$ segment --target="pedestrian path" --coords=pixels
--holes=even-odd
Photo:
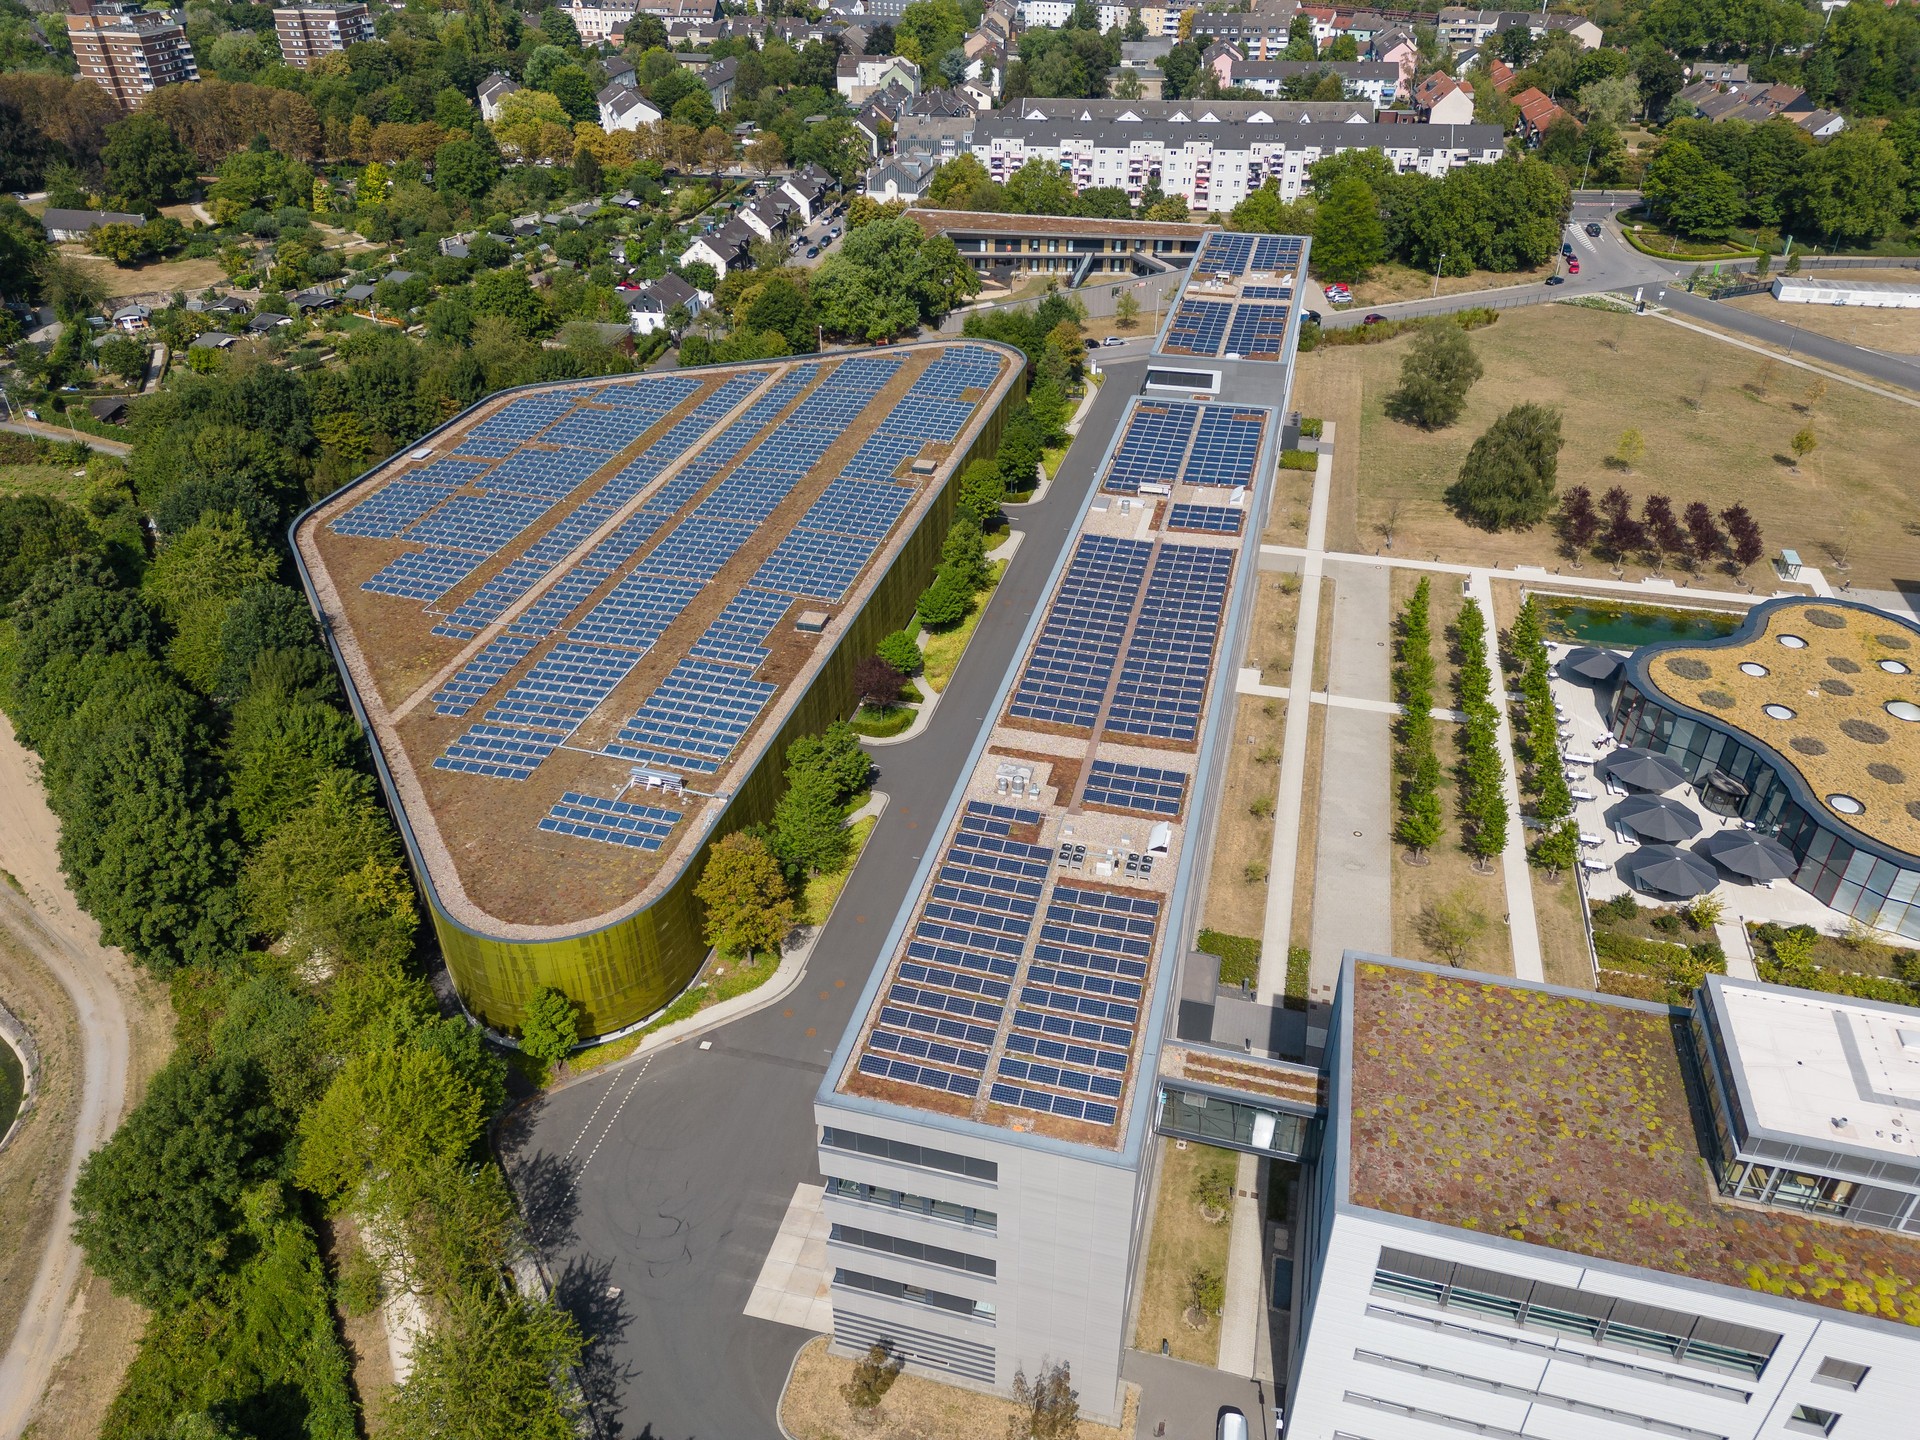
[[[1501,857],[1508,907],[1508,923],[1515,976],[1521,980],[1543,981],[1545,976],[1526,848],[1526,830],[1520,820],[1521,809],[1508,706],[1496,702],[1496,742],[1502,768],[1502,783],[1509,815],[1506,844]],[[1492,571],[1474,570],[1469,579],[1469,589],[1485,615],[1484,639],[1488,671],[1496,679],[1502,675],[1499,647],[1499,631],[1491,587]]]

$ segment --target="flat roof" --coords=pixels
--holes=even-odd
[[[1199,223],[1103,219],[1080,217],[1037,216],[949,210],[915,206],[904,213],[931,235],[956,231],[1023,235],[1037,233],[1074,237],[1200,240],[1212,227]]]
[[[1304,241],[1301,237],[1214,231],[1192,263],[1156,348],[1156,354],[1279,362],[1287,352],[1286,335],[1299,290],[1305,285]]]
[[[1181,899],[1180,883],[1216,664],[1236,575],[1259,531],[1254,486],[1280,438],[1272,411],[1242,406],[1133,400],[986,739],[944,825],[864,1013],[856,1017],[831,1087],[837,1093],[1110,1150],[1123,1149],[1142,1094],[1150,1105],[1154,1076],[1139,1074]]]
[[[1662,1006],[1368,958],[1351,960],[1350,1037],[1344,1055],[1349,1201],[1360,1206],[1481,1234],[1920,1325],[1920,1237],[1722,1199],[1708,1171],[1689,1091],[1684,1017]]]
[[[490,398],[310,511],[297,526],[298,549],[390,773],[439,905],[461,925],[503,939],[548,939],[605,926],[643,907],[673,882],[760,756],[938,492],[938,483],[1019,371],[1014,351],[974,341],[527,387]],[[822,634],[797,630],[793,615],[812,608],[834,617]],[[911,472],[917,459],[936,461],[933,477]]]
[[[1662,644],[1639,652],[1631,668],[1653,691],[1726,728],[1751,736],[1802,782],[1822,820],[1908,855],[1920,855],[1920,627],[1885,612],[1845,601],[1782,599],[1754,607],[1746,624],[1726,638],[1706,642]]]
[[[1890,1156],[1910,1165],[1920,1164],[1920,1010],[1902,1010],[1794,989],[1724,984],[1715,989],[1721,1024],[1737,1049],[1739,1071],[1753,1124],[1783,1136],[1803,1138],[1813,1145],[1841,1144]]]

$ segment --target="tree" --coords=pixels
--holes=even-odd
[[[97,543],[84,514],[62,501],[35,493],[0,497],[0,610],[11,606],[42,567],[72,557],[91,556]]]
[[[130,336],[115,334],[102,341],[96,351],[101,367],[131,382],[140,382],[144,377],[148,361],[148,348]]]
[[[1559,410],[1531,402],[1512,407],[1473,443],[1456,481],[1445,493],[1446,503],[1468,522],[1488,530],[1526,528],[1544,519],[1551,510],[1556,486],[1558,454],[1563,444]]]
[[[167,653],[177,670],[200,694],[212,694],[219,679],[222,662],[221,638],[230,604],[250,587],[271,581],[280,566],[276,558],[248,532],[237,513],[229,513],[201,520],[164,545],[147,576],[145,589],[159,601],[163,614],[176,631]]]
[[[1796,461],[1795,468],[1797,472],[1799,462],[1804,461],[1818,447],[1818,437],[1810,424],[1799,429],[1791,438],[1789,445]]]
[[[1638,111],[1640,106],[1640,87],[1634,76],[1626,74],[1601,78],[1584,86],[1578,93],[1579,104],[1591,120],[1599,120],[1615,126],[1625,125]]]
[[[1044,1368],[1036,1379],[1029,1381],[1022,1367],[1016,1370],[1011,1401],[1014,1409],[1007,1426],[1008,1440],[1068,1440],[1078,1434],[1079,1412],[1077,1393],[1072,1387],[1070,1368],[1063,1362]],[[1224,1303],[1224,1281],[1214,1272],[1204,1272],[1211,1275],[1213,1282],[1202,1297],[1198,1289],[1194,1292],[1196,1305],[1203,1298],[1213,1302],[1210,1307],[1202,1306],[1209,1314],[1217,1314]]]
[[[155,207],[187,197],[196,178],[195,160],[164,121],[143,109],[109,126],[102,157],[105,167],[105,191],[111,197],[140,208]]]
[[[842,796],[830,777],[816,772],[789,770],[789,784],[777,804],[765,838],[774,857],[794,875],[813,875],[837,870],[844,864],[850,851],[851,837],[845,822]]]
[[[434,168],[436,185],[441,192],[475,202],[484,198],[498,181],[501,171],[497,153],[492,147],[483,146],[471,138],[450,139],[435,152]]]
[[[733,832],[713,846],[694,895],[706,909],[705,936],[708,944],[725,951],[752,956],[756,951],[778,949],[795,922],[795,909],[778,862],[763,841],[744,832]]]
[[[1141,312],[1140,302],[1130,290],[1123,290],[1115,302],[1115,320],[1117,329],[1130,330],[1136,326]]]
[[[999,511],[1005,500],[1006,486],[1005,478],[997,459],[981,458],[970,463],[959,479],[955,513],[970,518],[976,526],[981,526]]]
[[[1571,869],[1576,862],[1579,848],[1577,825],[1572,820],[1564,820],[1552,826],[1529,848],[1528,857],[1532,865],[1555,875]]]
[[[1647,166],[1641,187],[1648,206],[1663,214],[1676,229],[1690,236],[1712,238],[1726,235],[1740,220],[1745,207],[1739,187],[1733,176],[1711,162],[1694,144],[1682,138],[1665,140]]]
[[[872,763],[857,734],[846,721],[836,721],[819,734],[799,737],[787,748],[785,776],[789,784],[798,783],[803,773],[822,776],[829,782],[837,801],[842,803],[867,788],[872,776]]]
[[[978,522],[964,515],[956,515],[943,542],[940,569],[952,572],[956,583],[964,584],[970,594],[983,586],[990,572],[985,558],[984,539]]]
[[[1692,552],[1697,561],[1708,561],[1721,552],[1725,545],[1725,537],[1715,524],[1711,510],[1704,502],[1694,501],[1687,506],[1684,513],[1684,522],[1689,535]]]
[[[855,664],[852,684],[856,704],[882,709],[889,708],[899,703],[904,688],[904,678],[900,671],[882,657],[875,655],[861,660]]]
[[[182,1053],[155,1076],[145,1096],[109,1141],[85,1160],[74,1191],[74,1234],[93,1269],[107,1279],[114,1290],[152,1308],[173,1307],[190,1296],[210,1292],[234,1260],[233,1240],[241,1225],[241,1192],[272,1171],[284,1136],[256,1068],[234,1058],[203,1058]]]
[[[1631,473],[1634,467],[1645,453],[1645,440],[1638,428],[1630,428],[1622,432],[1611,460],[1617,468]]]
[[[579,1006],[561,990],[551,985],[542,985],[531,995],[524,1006],[520,1049],[529,1056],[547,1067],[563,1061],[579,1041]]]
[[[1796,226],[1813,229],[1835,242],[1867,244],[1895,228],[1907,206],[1906,186],[1911,177],[1890,139],[1868,128],[1850,128],[1808,152],[1799,167],[1798,178],[1789,185],[1785,199],[1788,215]]]
[[[304,596],[288,587],[269,581],[249,586],[228,604],[219,631],[220,659],[212,694],[230,700],[240,695],[248,685],[259,657],[270,651],[292,651],[317,646],[320,638]]]
[[[1578,557],[1590,548],[1599,529],[1599,517],[1593,506],[1591,492],[1586,486],[1572,488],[1562,499],[1557,525],[1566,554],[1577,563]]]
[[[1415,931],[1436,955],[1455,968],[1463,966],[1471,956],[1474,944],[1487,928],[1488,920],[1464,890],[1457,890],[1445,896],[1429,900],[1416,917]]]
[[[438,1046],[404,1043],[354,1056],[336,1074],[319,1101],[301,1118],[296,1182],[325,1199],[356,1191],[364,1181],[425,1173],[437,1164],[462,1160],[482,1136],[491,1097],[447,1050]]]
[[[1386,254],[1386,236],[1380,219],[1378,202],[1371,188],[1355,175],[1336,181],[1320,205],[1314,235],[1314,259],[1317,270],[1330,280],[1360,282]]]
[[[745,147],[744,156],[747,164],[765,178],[786,163],[786,153],[780,137],[775,131],[764,131],[756,134]]]
[[[577,1389],[558,1382],[578,1365],[584,1344],[575,1320],[551,1301],[526,1299],[492,1280],[466,1284],[447,1298],[445,1317],[438,1317],[414,1347],[408,1379],[393,1392],[388,1412],[399,1434],[447,1437],[513,1437],[517,1440],[572,1440],[578,1432],[581,1403]]]
[[[856,1364],[850,1377],[841,1390],[843,1398],[856,1415],[870,1416],[876,1411],[887,1393],[904,1369],[905,1355],[891,1355],[884,1344],[875,1343]]]
[[[1388,416],[1431,430],[1451,425],[1462,414],[1467,393],[1484,371],[1464,331],[1451,321],[1439,320],[1421,326],[1403,362],[1399,387],[1386,398],[1385,409]]]
[[[902,629],[884,636],[876,646],[876,655],[904,677],[919,673],[924,667],[924,656],[912,633]]]
[[[963,576],[958,575],[949,567],[943,565],[936,570],[933,581],[921,595],[917,603],[918,616],[923,625],[932,630],[942,630],[957,624],[966,616],[972,604],[975,587]]]

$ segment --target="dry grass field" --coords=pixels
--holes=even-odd
[[[1697,498],[1717,509],[1744,502],[1759,522],[1770,554],[1789,547],[1838,578],[1833,552],[1847,553],[1852,583],[1877,589],[1920,578],[1920,529],[1909,530],[1911,449],[1920,431],[1920,411],[1840,383],[1819,386],[1810,374],[1647,318],[1556,304],[1509,312],[1472,338],[1485,370],[1458,425],[1432,433],[1388,419],[1382,409],[1410,341],[1321,349],[1302,357],[1296,405],[1342,426],[1335,464],[1335,505],[1327,543],[1370,551],[1384,543],[1383,526],[1391,519],[1398,553],[1476,564],[1564,566],[1548,527],[1489,535],[1456,520],[1440,499],[1474,439],[1509,405],[1534,400],[1561,408],[1566,441],[1559,464],[1559,486],[1587,485],[1598,494],[1617,482],[1637,498],[1663,492],[1679,507]],[[1608,466],[1624,430],[1640,430],[1646,454],[1629,473]],[[1795,474],[1788,446],[1793,434],[1810,424],[1819,446]],[[1341,533],[1339,496],[1350,486],[1357,500],[1353,535]],[[1772,588],[1771,572],[1757,564],[1748,578],[1763,590]],[[1627,579],[1648,573],[1629,564]],[[1731,583],[1716,571],[1707,584]]]
[[[1741,297],[1724,303],[1857,346],[1898,354],[1920,354],[1920,309],[1887,309],[1782,303],[1765,294]],[[1920,288],[1920,270],[1895,268],[1882,270],[1808,271],[1807,278],[1898,284],[1910,288]]]
[[[1287,702],[1243,695],[1238,699],[1230,758],[1216,827],[1205,911],[1205,926],[1230,934],[1257,938],[1262,933],[1269,883],[1264,871],[1272,843],[1272,805],[1275,797]],[[1257,815],[1252,807],[1263,798],[1267,809]],[[1249,865],[1262,867],[1250,872]]]
[[[1351,287],[1354,298],[1353,308],[1363,310],[1369,306],[1433,297],[1437,289],[1433,273],[1393,263],[1376,266],[1367,280]],[[1445,296],[1542,282],[1550,269],[1539,268],[1514,272],[1495,272],[1476,270],[1464,276],[1443,276],[1438,279],[1438,295]],[[1304,303],[1325,312],[1331,309],[1324,296],[1324,280],[1317,280],[1311,288],[1312,297]]]
[[[117,301],[131,297],[182,291],[192,294],[226,278],[216,259],[208,258],[161,261],[133,267],[123,267],[103,257],[90,254],[80,245],[69,244],[59,248],[62,257],[78,263],[100,278],[106,287],[109,299]]]
[[[1173,1357],[1211,1367],[1216,1363],[1220,1334],[1219,1317],[1210,1317],[1198,1331],[1186,1323],[1189,1279],[1198,1268],[1225,1276],[1231,1227],[1226,1219],[1211,1224],[1202,1216],[1193,1194],[1196,1179],[1210,1166],[1233,1167],[1235,1159],[1232,1152],[1166,1138],[1159,1183],[1159,1191],[1141,1293],[1134,1348],[1157,1352],[1165,1339]]]

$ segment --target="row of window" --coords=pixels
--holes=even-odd
[[[944,1311],[991,1324],[996,1321],[996,1307],[990,1303],[836,1267],[832,1284],[837,1287],[871,1293],[902,1302]]]
[[[830,1177],[826,1180],[826,1193],[840,1199],[898,1210],[991,1233],[997,1229],[997,1214],[993,1211],[852,1181]]]
[[[924,1169],[931,1169],[997,1184],[998,1168],[994,1162],[907,1142],[866,1135],[831,1127],[823,1127],[821,1143],[826,1148],[866,1155]]]
[[[1777,1334],[1715,1320],[1391,1249],[1382,1249],[1372,1286],[1375,1293],[1494,1318],[1529,1329],[1569,1336],[1591,1344],[1657,1356],[1680,1363],[1756,1379],[1762,1375],[1780,1339]]]
[[[893,1236],[836,1223],[832,1225],[829,1238],[832,1242],[894,1256],[898,1258],[968,1273],[991,1279],[998,1275],[995,1260],[911,1239]]]

